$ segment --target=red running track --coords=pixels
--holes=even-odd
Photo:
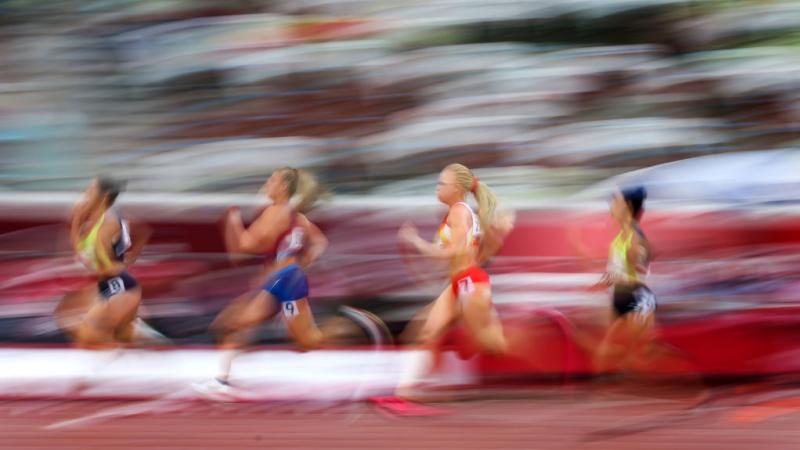
[[[167,399],[141,403],[84,401],[50,402],[0,402],[0,448],[20,450],[68,448],[73,449],[333,449],[611,449],[615,450],[636,449],[659,450],[692,449],[747,450],[751,449],[794,450],[800,447],[800,403],[797,389],[777,389],[758,387],[727,388],[700,405],[694,403],[696,393],[651,388],[637,392],[629,388],[593,393],[583,389],[517,392],[504,398],[476,399],[449,404],[452,415],[429,418],[405,418],[387,417],[368,404],[360,403],[330,405],[260,403],[256,404],[231,404],[204,402],[172,402]]]

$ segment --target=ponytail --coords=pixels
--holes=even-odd
[[[301,212],[306,212],[314,207],[317,201],[326,194],[312,174],[304,169],[298,169],[290,167],[281,168],[283,172],[284,180],[287,184],[290,198],[290,202],[295,209]]]
[[[497,205],[498,201],[495,195],[485,183],[478,181],[475,184],[475,190],[472,192],[477,202],[478,207],[478,211],[477,211],[481,226],[481,229],[488,232],[494,225],[496,221]]]
[[[457,184],[466,192],[471,192],[475,198],[478,206],[477,214],[480,222],[481,230],[484,236],[481,240],[481,254],[494,253],[502,246],[502,241],[513,226],[514,214],[506,213],[498,214],[498,201],[494,192],[465,166],[461,164],[451,164],[445,168],[455,174]]]
[[[302,169],[298,169],[298,184],[297,189],[294,195],[295,199],[293,200],[296,209],[302,212],[306,212],[314,207],[318,200],[320,200],[325,194],[315,177],[309,172]]]
[[[630,187],[621,191],[622,196],[626,203],[633,218],[637,221],[639,221],[644,211],[644,203],[647,198],[647,190],[642,186],[637,186],[635,187]]]

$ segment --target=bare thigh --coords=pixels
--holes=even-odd
[[[116,295],[107,300],[98,300],[91,306],[77,332],[77,338],[82,344],[91,345],[110,345],[116,341],[115,336],[117,332],[125,329],[136,317],[141,300],[141,290],[137,288]]]
[[[277,312],[276,301],[270,294],[262,290],[246,293],[236,299],[223,309],[211,325],[211,330],[224,336],[225,335],[246,329],[257,325],[271,317]]]
[[[439,296],[428,309],[422,325],[417,335],[412,337],[415,343],[423,345],[431,345],[446,332],[448,331],[459,318],[460,312],[457,306],[451,287],[447,286]]]
[[[639,350],[645,341],[651,341],[654,337],[654,313],[644,314],[629,313],[614,319],[600,344],[595,358],[599,371],[604,372],[613,368],[624,368],[627,364],[626,360]]]
[[[311,309],[306,298],[293,301],[290,313],[284,307],[285,321],[290,337],[304,350],[312,350],[317,348],[322,344],[323,338],[323,334],[317,326]]]
[[[136,316],[141,299],[141,289],[134,289],[114,296],[104,301],[98,301],[92,306],[87,314],[87,320],[95,324],[100,327],[114,329],[126,322],[132,321]]]
[[[501,323],[492,304],[491,288],[488,283],[479,283],[474,285],[474,290],[462,300],[463,319],[466,326],[482,351],[489,354],[501,354],[506,352],[506,344]]]
[[[74,338],[83,319],[87,313],[92,307],[98,296],[98,292],[96,283],[92,283],[77,291],[69,293],[58,304],[54,312],[55,319],[62,331],[68,335]]]

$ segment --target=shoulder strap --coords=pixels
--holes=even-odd
[[[453,205],[462,205],[467,208],[470,213],[472,223],[468,228],[468,236],[471,235],[475,237],[481,233],[480,223],[479,218],[475,212],[468,203],[461,201],[463,202],[458,202]]]
[[[470,212],[470,213],[474,214],[474,212],[471,207],[467,202],[462,201],[454,204],[455,205],[462,205],[466,207]]]
[[[276,237],[271,253],[272,254],[277,255],[277,254],[282,243],[286,238],[288,236],[292,233],[298,222],[299,213],[295,209],[291,209],[290,215],[290,219],[288,227]]]

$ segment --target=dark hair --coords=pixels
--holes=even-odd
[[[647,190],[642,186],[637,186],[624,189],[621,192],[622,196],[626,203],[634,219],[639,220],[643,213],[644,202],[647,197]]]
[[[118,196],[125,188],[125,182],[111,178],[107,176],[98,176],[97,181],[100,197],[106,197],[108,201],[108,206],[112,206]]]

